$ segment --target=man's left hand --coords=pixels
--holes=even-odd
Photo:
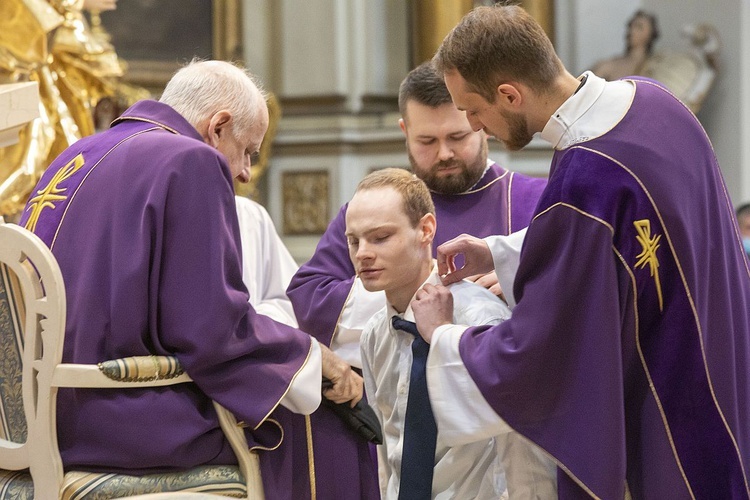
[[[363,380],[361,376],[351,369],[350,365],[330,350],[327,346],[320,344],[322,357],[322,375],[331,381],[333,386],[323,391],[323,396],[336,403],[342,403],[349,402],[353,408],[363,397]]]
[[[505,297],[498,281],[497,275],[494,271],[486,274],[479,274],[465,278],[469,281],[471,281],[487,289],[502,300],[507,303]]]

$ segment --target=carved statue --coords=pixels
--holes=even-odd
[[[659,31],[656,17],[639,9],[630,19],[627,24],[625,53],[621,56],[605,60],[596,64],[592,70],[597,75],[608,80],[614,80],[628,76],[641,75],[647,59],[652,55],[655,42],[659,36]]]
[[[654,43],[660,37],[656,17],[640,9],[628,20],[626,39],[626,50],[624,55],[599,62],[592,70],[597,75],[610,80],[636,75],[646,76],[660,82],[688,106],[693,112],[697,113],[714,82],[718,68],[718,59],[721,46],[719,34],[715,28],[707,24],[688,25],[683,28],[682,35],[688,39],[691,48],[684,50],[654,50]]]
[[[661,82],[673,93],[685,103],[693,112],[697,113],[713,85],[717,75],[721,41],[717,30],[709,24],[686,25],[681,33],[690,43],[690,49],[679,51],[660,51],[648,60],[643,69],[643,74]]]

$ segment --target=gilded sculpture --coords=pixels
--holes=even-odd
[[[116,0],[3,0],[0,4],[0,83],[13,83],[27,81],[38,81],[40,96],[40,117],[20,131],[18,144],[0,149],[0,214],[11,220],[16,219],[35,185],[48,164],[68,146],[80,138],[95,132],[94,109],[103,99],[112,99],[119,103],[130,102],[149,96],[147,91],[125,85],[119,81],[123,74],[123,67],[111,45],[103,34],[92,31],[84,15],[84,10],[114,9]]]

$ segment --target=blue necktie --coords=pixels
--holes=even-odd
[[[431,495],[437,435],[437,429],[429,399],[426,378],[426,364],[429,346],[420,336],[415,323],[393,315],[392,322],[394,329],[405,331],[415,336],[412,346],[413,357],[404,427],[404,433],[399,496],[399,500],[409,500],[430,499]]]

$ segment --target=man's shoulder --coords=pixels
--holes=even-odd
[[[454,322],[464,324],[484,324],[495,323],[509,318],[511,314],[510,308],[499,298],[483,286],[466,280],[448,286],[454,298]]]
[[[525,174],[502,166],[490,158],[491,165],[488,173],[492,173],[492,177],[501,178],[506,178],[514,184],[512,185],[530,186],[534,187],[539,186],[543,187],[547,183],[547,179],[544,177],[538,177]]]

